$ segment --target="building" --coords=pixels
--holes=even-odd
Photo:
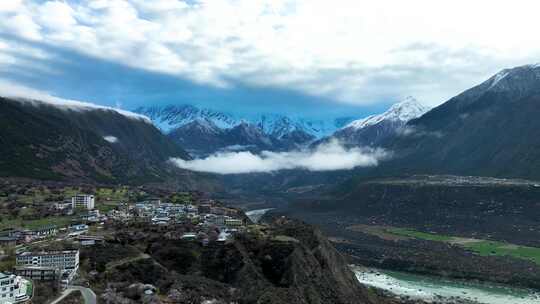
[[[73,203],[68,201],[66,202],[58,202],[54,204],[55,209],[59,210],[72,209],[73,205]]]
[[[75,209],[80,209],[93,210],[95,207],[95,199],[93,195],[80,194],[73,197],[72,198],[72,208]]]
[[[16,267],[47,267],[58,268],[60,272],[60,276],[65,277],[68,282],[75,276],[79,266],[79,250],[69,250],[65,251],[37,252],[24,252],[16,255]]]
[[[225,221],[227,217],[223,215],[222,215],[209,214],[205,216],[205,223],[208,225],[215,225],[220,227],[224,227],[225,225]]]
[[[86,213],[81,215],[80,217],[82,221],[91,222],[99,222],[102,218],[101,214],[100,214],[99,210],[95,209],[96,210],[90,210]]]
[[[88,231],[89,227],[87,224],[74,224],[76,225],[71,225],[69,228],[70,231]]]
[[[9,236],[0,236],[0,247],[8,247],[15,246],[17,243],[18,238]]]
[[[27,301],[32,293],[32,289],[31,285],[29,281],[22,278],[13,274],[8,274],[0,272],[0,303],[18,303]]]
[[[29,234],[33,237],[40,238],[44,238],[53,236],[57,235],[58,231],[58,227],[55,225],[46,225],[33,230],[29,231]]]
[[[42,281],[54,281],[59,280],[61,274],[61,270],[57,267],[51,267],[29,266],[17,266],[14,268],[16,274],[23,277],[33,280]]]
[[[78,237],[77,235],[77,239],[82,246],[91,246],[97,244],[104,244],[105,240],[106,239],[102,236],[83,235],[79,235]]]
[[[225,221],[225,226],[227,226],[229,228],[237,228],[243,226],[243,221],[239,219],[230,218],[226,218]]]

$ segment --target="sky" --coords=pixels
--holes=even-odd
[[[272,112],[319,117],[328,116],[364,116],[382,111],[405,96],[413,96],[426,105],[434,106],[481,82],[502,69],[519,65],[540,62],[540,40],[534,32],[539,26],[540,1],[459,0],[449,1],[415,0],[402,1],[312,0],[73,0],[56,1],[1,0],[0,5],[0,90],[36,93],[130,110],[142,106],[188,103],[246,115],[261,112]]]

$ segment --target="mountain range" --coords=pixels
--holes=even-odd
[[[410,121],[400,135],[384,142],[383,146],[395,152],[395,158],[376,170],[385,174],[434,173],[505,177],[540,178],[540,103],[540,65],[526,65],[501,71],[484,82],[454,97],[420,117]]]
[[[191,105],[169,105],[165,106],[140,107],[132,111],[148,117],[165,133],[172,139],[184,147],[195,156],[203,156],[219,151],[235,150],[239,149],[259,152],[263,150],[282,151],[300,148],[320,138],[330,135],[335,131],[354,119],[350,117],[341,117],[334,119],[322,120],[288,116],[279,114],[261,114],[254,117],[242,117],[211,109],[198,107]]]
[[[371,169],[357,169],[355,175],[364,176],[423,174],[446,174],[506,177],[540,178],[540,96],[540,65],[527,65],[501,71],[484,82],[462,93],[433,109],[429,110],[411,97],[395,104],[387,112],[358,120],[344,118],[339,121],[316,122],[276,115],[261,115],[257,120],[238,119],[224,113],[188,106],[155,107],[136,110],[150,117],[104,107],[83,105],[57,105],[41,101],[6,98],[0,99],[0,175],[43,178],[72,178],[105,181],[160,178],[166,176],[171,169],[167,162],[172,157],[187,159],[191,157],[186,151],[192,152],[195,157],[220,151],[248,150],[257,152],[262,150],[285,151],[302,148],[336,138],[348,146],[377,146],[392,152],[392,158]],[[167,126],[168,132],[163,134],[152,122],[161,127]]]
[[[42,101],[6,98],[0,98],[0,176],[37,178],[42,179],[62,179],[104,182],[144,182],[161,180],[173,174],[167,162],[170,157],[191,158],[182,148],[167,138],[145,117],[124,111],[87,104],[64,104]]]
[[[192,154],[200,157],[220,151],[247,150],[255,153],[266,150],[275,151],[286,151],[305,148],[309,145],[315,146],[333,139],[337,139],[344,144],[350,146],[375,146],[382,140],[394,134],[411,119],[416,118],[426,112],[427,108],[412,97],[407,98],[393,105],[387,112],[362,119],[355,120],[351,117],[343,117],[331,120],[311,120],[303,118],[296,118],[278,114],[262,114],[251,119],[241,118],[219,111],[187,105],[157,107],[138,107],[134,112],[147,116],[174,141],[179,144]]]

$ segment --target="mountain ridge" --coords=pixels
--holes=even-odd
[[[24,100],[0,98],[0,147],[0,176],[25,177],[43,179],[67,179],[106,182],[121,182],[162,180],[171,174],[166,163],[170,157],[191,158],[188,154],[165,136],[146,119],[140,116],[131,116],[113,109],[102,107],[86,107],[84,111],[79,108],[35,100]]]
[[[346,146],[378,146],[386,139],[396,135],[400,132],[407,122],[420,116],[427,112],[428,108],[420,103],[414,98],[410,96],[394,104],[385,112],[378,114],[371,115],[365,118],[354,120],[342,128],[337,130],[330,136],[322,139],[314,143],[315,146],[336,139]]]
[[[394,159],[374,170],[378,174],[388,175],[397,172],[404,174],[445,174],[486,176],[516,178],[540,178],[540,170],[540,123],[537,118],[540,114],[540,65],[526,65],[500,71],[480,84],[461,93],[423,115],[408,122],[403,133],[382,142],[383,147],[396,152]]]
[[[243,123],[248,123],[257,126],[267,134],[279,138],[291,132],[299,130],[318,138],[330,134],[354,119],[350,117],[339,117],[326,120],[320,119],[311,119],[294,115],[290,116],[281,114],[269,113],[261,113],[251,117],[245,117],[241,115],[233,115],[225,112],[187,104],[169,105],[161,106],[139,107],[132,111],[136,113],[147,116],[161,129],[166,133],[170,133],[176,129],[198,119],[205,119],[211,121],[220,128],[225,129],[229,129]]]

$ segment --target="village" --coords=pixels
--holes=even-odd
[[[105,212],[96,207],[98,203],[94,194],[78,194],[72,196],[70,201],[52,203],[55,214],[69,216],[70,222],[51,223],[33,228],[7,227],[0,231],[0,304],[11,304],[28,302],[36,294],[35,285],[45,284],[62,290],[78,284],[81,249],[104,244],[113,232],[119,229],[128,229],[133,225],[162,229],[167,232],[163,237],[190,242],[197,242],[202,246],[227,242],[237,234],[244,231],[249,220],[241,210],[225,207],[211,199],[188,200],[171,202],[160,197],[147,197],[137,202],[119,202]]]

